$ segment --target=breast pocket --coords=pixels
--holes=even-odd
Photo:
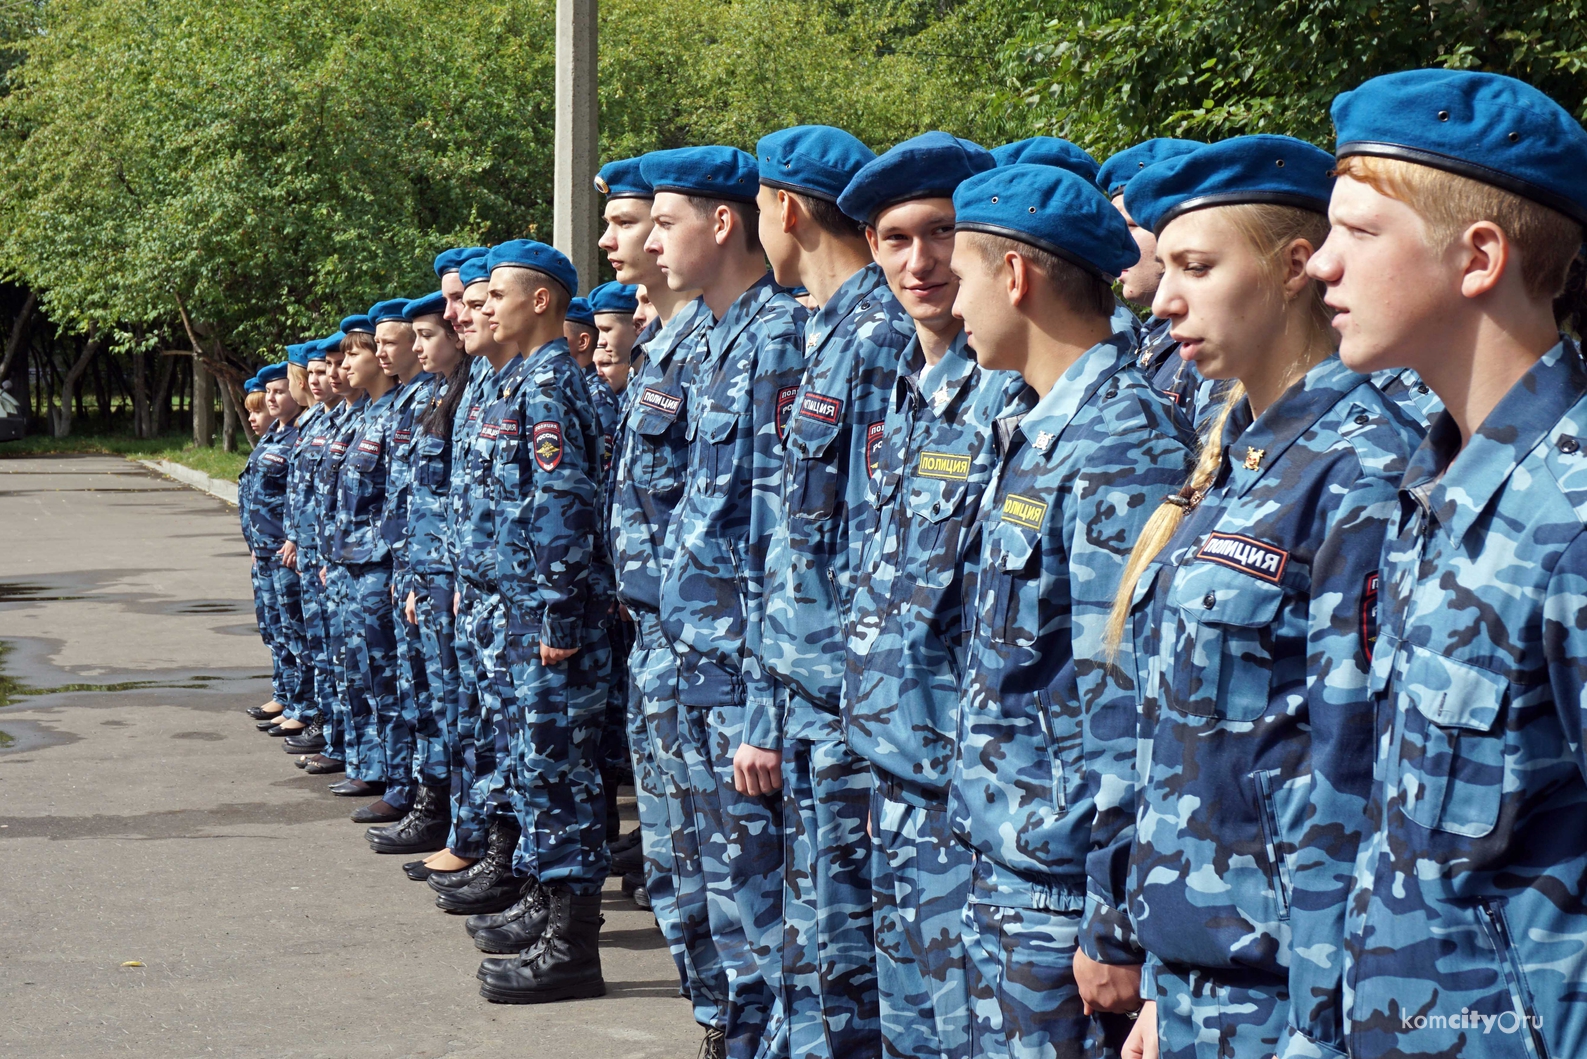
[[[999,522],[989,529],[980,591],[983,599],[987,633],[994,642],[1021,647],[1033,647],[1040,633],[1040,531],[1020,527],[1007,522]]]
[[[632,462],[638,482],[655,492],[663,494],[680,489],[684,469],[682,448],[672,442],[676,420],[659,414],[646,412],[636,417],[634,425],[638,448]]]
[[[1496,825],[1503,797],[1505,736],[1500,724],[1509,690],[1509,681],[1502,675],[1432,651],[1415,644],[1405,644],[1405,667],[1399,683],[1403,730],[1399,755],[1401,800],[1406,816],[1425,827],[1473,838],[1487,836]]]
[[[967,493],[967,482],[910,478],[904,505],[908,511],[914,541],[908,565],[900,572],[910,584],[901,586],[907,596],[915,584],[932,591],[946,590],[955,578],[959,567],[956,541],[950,539],[951,520],[959,513]]]
[[[839,502],[839,459],[841,447],[837,442],[842,430],[841,423],[827,421],[796,413],[787,444],[789,481],[787,487],[788,517],[812,521],[824,521],[834,516]]]
[[[1235,721],[1254,721],[1268,709],[1273,664],[1274,623],[1285,594],[1282,587],[1208,561],[1183,567],[1173,582],[1169,613],[1176,621],[1177,642],[1171,658],[1170,693],[1165,698],[1176,710],[1192,715]]]
[[[710,495],[726,495],[732,482],[737,454],[737,437],[740,427],[739,418],[734,412],[714,409],[703,414],[697,428],[700,445],[700,491]]]
[[[445,439],[427,434],[423,434],[415,447],[415,479],[417,483],[431,490],[445,488],[450,476],[449,444]]]

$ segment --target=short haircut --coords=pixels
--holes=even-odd
[[[701,217],[713,216],[717,208],[724,206],[731,210],[745,233],[746,247],[749,251],[759,251],[761,247],[758,231],[759,208],[754,203],[692,195],[684,196]]]
[[[1474,222],[1489,221],[1501,228],[1519,253],[1521,274],[1525,289],[1532,298],[1554,298],[1564,288],[1568,271],[1583,242],[1583,226],[1555,210],[1497,187],[1433,167],[1391,158],[1354,154],[1338,161],[1335,173],[1361,181],[1382,194],[1402,201],[1422,218],[1433,241],[1446,249]]]
[[[805,209],[816,226],[825,232],[838,237],[855,238],[862,238],[865,226],[849,217],[840,210],[834,202],[808,194],[789,191],[788,193],[798,200]]]
[[[1051,252],[1007,237],[972,231],[967,233],[989,269],[1000,268],[1005,253],[1016,252],[1045,277],[1054,292],[1070,310],[1076,313],[1110,317],[1117,305],[1111,284],[1098,274],[1061,258]]]
[[[263,391],[256,391],[245,394],[244,402],[245,410],[250,413],[259,413],[265,411],[265,395]]]
[[[543,287],[550,292],[552,300],[552,311],[556,314],[565,315],[572,296],[561,283],[554,279],[548,274],[529,267],[512,265],[505,265],[500,267],[511,269],[518,279],[521,290],[532,296],[535,290]]]
[[[358,351],[374,353],[377,349],[374,335],[366,332],[353,332],[344,335],[339,346],[339,351],[344,354],[349,354]]]

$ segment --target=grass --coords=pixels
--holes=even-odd
[[[31,435],[15,441],[0,443],[0,457],[86,453],[119,455],[152,460],[162,459],[181,464],[218,479],[235,482],[246,462],[249,450],[246,442],[239,438],[237,452],[227,454],[217,445],[212,448],[198,448],[192,444],[190,434],[171,433],[155,439],[138,439],[124,435],[80,434],[58,439],[44,435]]]

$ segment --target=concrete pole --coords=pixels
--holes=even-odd
[[[597,0],[556,0],[556,27],[554,201],[553,245],[567,256],[578,271],[581,293],[587,292],[597,280],[598,199],[592,181],[598,169],[598,153]]]

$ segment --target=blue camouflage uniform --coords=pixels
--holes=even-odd
[[[259,562],[259,543],[254,528],[253,510],[256,505],[260,465],[267,446],[262,436],[259,443],[252,449],[238,478],[238,513],[240,529],[250,556],[250,576],[257,630],[272,659],[272,698],[279,703],[284,692],[283,674],[272,623],[273,605],[273,581],[269,578],[268,564]],[[247,381],[251,392],[262,392],[262,386],[253,378]]]
[[[803,369],[802,332],[805,310],[767,275],[746,291],[716,320],[709,321],[694,365],[687,405],[688,468],[663,549],[672,559],[662,570],[660,614],[662,632],[679,652],[678,688],[680,741],[687,759],[713,938],[726,970],[728,996],[725,1001],[728,1054],[736,1059],[788,1053],[777,1000],[780,988],[783,933],[781,795],[743,796],[733,788],[732,759],[740,744],[747,741],[746,700],[771,701],[771,681],[745,643],[750,609],[758,606],[761,586],[751,562],[764,554],[772,529],[768,513],[756,507],[755,469],[779,463],[787,415]]]
[[[1112,599],[1132,545],[1160,498],[1183,483],[1190,453],[1170,406],[1135,369],[1136,328],[1115,314],[1112,335],[1076,357],[1046,393],[993,424],[997,459],[967,554],[968,644],[949,806],[955,832],[973,851],[970,897],[964,913],[974,1055],[1067,1057],[1097,1054],[1119,1027],[1085,1015],[1073,974],[1094,816],[1109,805],[1110,791],[1095,789],[1087,766],[1100,755],[1124,756],[1133,744],[1133,700],[1109,678],[1102,641]],[[1116,275],[1140,256],[1121,217],[1094,187],[1063,171],[1017,165],[970,177],[955,191],[956,228],[1056,244],[1099,274]]]
[[[608,641],[612,656],[611,677],[608,683],[608,696],[599,759],[603,775],[612,783],[630,768],[626,731],[627,704],[629,697],[628,674],[635,633],[631,622],[614,614],[608,629]],[[601,532],[599,536],[600,562],[609,568],[613,562],[607,532],[611,496],[609,487],[624,404],[593,365],[581,369],[581,373],[599,426],[603,446],[600,461],[602,487],[598,498]],[[615,799],[615,785],[611,793]]]
[[[494,619],[506,627],[503,656],[515,701],[511,729],[514,804],[521,830],[513,873],[586,895],[599,893],[607,874],[605,794],[597,761],[610,669],[610,651],[604,632],[613,601],[610,567],[599,562],[596,505],[605,450],[599,423],[565,339],[559,337],[524,356],[484,414],[479,444],[489,447],[485,499],[495,511]],[[540,660],[540,644],[578,651],[565,661],[548,666]]]
[[[1442,401],[1431,390],[1414,369],[1404,368],[1379,371],[1371,373],[1372,380],[1385,395],[1402,407],[1425,431],[1443,410]]]
[[[335,419],[333,410],[321,403],[308,409],[297,422],[299,438],[293,453],[288,483],[290,519],[286,527],[287,537],[297,548],[297,568],[308,658],[307,666],[312,668],[312,712],[324,725],[330,723],[336,695],[328,648],[327,617],[324,604],[325,590],[319,576],[322,563],[318,550],[316,528],[320,519],[314,485],[320,461],[329,445]],[[305,668],[305,683],[310,682]]]
[[[679,308],[673,318],[634,347],[643,359],[628,382],[612,472],[611,546],[618,598],[634,618],[636,640],[629,658],[632,690],[627,722],[648,892],[700,1024],[728,1032],[725,968],[712,937],[697,815],[690,787],[689,764],[681,744],[678,693],[679,654],[660,628],[661,580],[672,556],[667,546],[674,510],[684,490],[689,457],[688,416],[690,372],[712,314],[698,298]]]
[[[340,470],[361,414],[351,402],[345,400],[332,411],[324,454],[319,460],[314,486],[316,513],[320,520],[315,528],[315,551],[322,565],[324,591],[323,603],[328,639],[328,654],[333,682],[331,723],[326,731],[327,743],[326,755],[345,762],[351,750],[348,740],[350,729],[347,680],[347,578],[345,568],[334,559]]]
[[[1587,374],[1577,344],[1563,337],[1528,368],[1466,437],[1448,412],[1437,416],[1399,486],[1385,546],[1370,686],[1376,722],[1374,782],[1345,927],[1345,1044],[1329,1055],[1556,1059],[1587,1054],[1587,826],[1587,754],[1583,744],[1587,699],[1587,452]],[[1466,71],[1416,70],[1376,78],[1333,102],[1339,156],[1387,154],[1502,187],[1558,212],[1558,222],[1587,226],[1587,137],[1574,116],[1532,87],[1504,76]]]
[[[264,450],[260,457],[253,510],[258,543],[269,552],[260,560],[271,582],[271,624],[274,636],[273,654],[278,657],[283,686],[277,699],[284,705],[283,718],[301,720],[312,711],[312,667],[305,636],[301,591],[296,570],[285,565],[277,554],[287,541],[287,527],[292,521],[288,480],[294,451],[300,436],[295,424],[277,422],[260,441]]]

